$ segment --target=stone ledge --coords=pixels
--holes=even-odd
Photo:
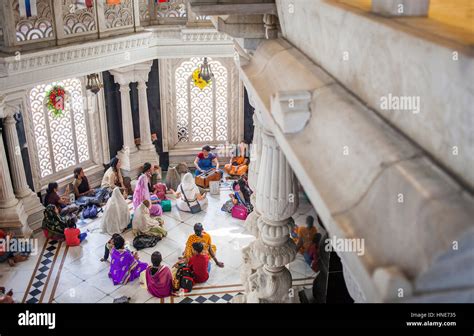
[[[470,196],[462,194],[463,189],[442,170],[425,156],[423,151],[360,102],[346,90],[294,48],[288,48],[286,42],[266,41],[259,48],[248,65],[242,67],[241,76],[255,104],[257,114],[264,127],[272,131],[296,174],[331,235],[341,238],[365,238],[366,252],[362,257],[350,252],[340,254],[357,297],[362,301],[381,302],[388,299],[383,295],[372,277],[375,270],[381,267],[396,266],[413,287],[417,286],[416,278],[428,272],[436,273],[441,263],[438,259],[449,253],[452,241],[468,239],[467,247],[474,245],[467,236],[474,216],[474,202]],[[287,135],[278,128],[271,111],[270,98],[273,93],[292,89],[313,91],[310,122],[301,132]],[[445,280],[450,274],[439,274],[432,278],[431,288],[456,289],[466,282],[466,272],[447,284]],[[399,193],[404,195],[404,211],[397,210]],[[274,75],[275,69],[284,68],[286,76]],[[346,157],[343,151],[347,144],[349,151]],[[417,288],[421,290],[421,282]]]

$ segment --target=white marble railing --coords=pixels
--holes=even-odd
[[[92,0],[92,7],[79,7],[74,0],[37,0],[36,5],[29,14],[22,13],[19,0],[5,0],[0,3],[0,50],[10,52],[19,50],[60,45],[87,40],[91,40],[143,30],[143,26],[162,25],[173,25],[198,24],[202,22],[208,22],[208,18],[188,14],[188,0],[172,0],[162,3],[157,3],[153,0],[122,0],[120,4],[109,6],[105,0]]]

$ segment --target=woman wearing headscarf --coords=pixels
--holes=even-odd
[[[123,232],[130,222],[130,214],[128,205],[123,196],[120,190],[120,188],[116,187],[113,192],[106,205],[104,213],[100,220],[102,220],[101,225],[102,232],[107,233],[111,235]]]
[[[150,294],[156,297],[160,298],[164,298],[172,295],[172,274],[170,268],[162,263],[162,256],[159,251],[155,251],[151,256],[151,260],[152,264],[147,268],[145,272],[141,273],[141,278],[143,278],[143,287],[147,289]]]
[[[186,212],[190,212],[190,206],[195,206],[198,202],[203,211],[207,206],[208,202],[205,194],[201,194],[199,189],[195,183],[194,176],[190,173],[186,173],[176,191],[177,205],[178,209]]]
[[[64,230],[67,226],[66,220],[62,218],[59,214],[59,210],[54,204],[50,204],[46,206],[44,212],[44,216],[42,224],[42,228],[44,233],[47,238],[54,239],[64,239]]]
[[[151,203],[149,211],[152,216],[161,216],[163,211],[159,204],[155,204],[151,201],[150,190],[153,191],[151,187],[151,180],[152,171],[151,173],[152,168],[151,164],[145,163],[142,171],[143,173],[139,177],[135,189],[133,196],[133,204],[135,210],[142,204],[144,200],[147,200]]]
[[[167,231],[163,227],[164,220],[157,218],[152,218],[150,215],[150,203],[148,200],[144,200],[137,208],[134,213],[132,224],[132,230],[136,235],[141,234],[149,235],[158,236],[162,238],[167,235]]]
[[[132,281],[140,276],[140,273],[147,269],[148,264],[139,260],[138,252],[132,252],[125,248],[125,240],[119,235],[114,237],[113,247],[111,250],[111,261],[109,273],[109,278],[111,278],[114,285],[124,285]]]

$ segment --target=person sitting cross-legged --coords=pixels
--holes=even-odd
[[[192,243],[193,254],[189,260],[188,265],[193,273],[193,279],[194,283],[203,283],[207,281],[209,277],[209,273],[211,268],[211,265],[209,261],[209,256],[207,253],[203,253],[203,248],[204,250],[203,244],[199,242]]]
[[[165,237],[167,234],[167,230],[163,227],[164,221],[159,217],[151,217],[150,212],[150,201],[144,200],[141,205],[136,208],[132,222],[132,230],[135,235],[139,235],[140,234],[157,236],[161,238]]]
[[[80,205],[95,204],[100,206],[104,203],[108,195],[108,188],[103,188],[91,189],[87,178],[82,167],[78,167],[74,169],[74,178],[73,187],[74,193],[76,200],[76,204]]]
[[[68,227],[64,229],[64,234],[67,247],[68,246],[79,246],[82,241],[87,237],[87,233],[85,232],[81,233],[80,229],[77,228],[75,221],[71,220],[67,222]]]
[[[209,170],[214,169],[218,171],[222,178],[222,171],[219,170],[219,163],[215,154],[211,152],[211,148],[208,144],[202,147],[202,151],[197,155],[194,161],[194,165],[196,169],[195,174],[196,176],[200,174]]]
[[[124,285],[139,277],[141,272],[145,270],[148,266],[147,263],[139,261],[139,257],[137,252],[132,253],[131,251],[125,248],[125,240],[120,236],[115,236],[113,246],[111,250],[111,262],[108,276],[112,279],[114,285]]]
[[[147,268],[145,272],[142,273],[140,277],[142,283],[142,287],[146,288],[150,294],[154,296],[159,298],[163,298],[168,297],[172,295],[172,276],[170,268],[162,263],[162,256],[159,251],[155,251],[151,256],[152,265]]]
[[[205,232],[201,223],[196,223],[194,226],[194,234],[190,235],[187,240],[185,250],[183,256],[188,262],[194,254],[193,251],[193,243],[200,242],[203,246],[203,254],[208,255],[213,259],[218,267],[224,267],[224,263],[217,260],[216,255],[216,246],[212,244],[211,236]]]
[[[206,193],[201,193],[198,187],[195,182],[195,180],[191,173],[186,173],[183,178],[175,193],[175,196],[177,200],[177,208],[182,211],[187,212],[191,212],[191,207],[195,207],[199,204],[201,210],[205,210],[207,208],[208,202],[206,195]]]

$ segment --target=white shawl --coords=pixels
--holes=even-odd
[[[183,192],[186,196],[189,202],[191,202],[195,201],[198,194],[200,194],[200,193],[199,189],[195,183],[195,179],[191,173],[186,173],[183,177],[181,184],[178,187],[176,191],[181,193],[181,198],[184,202],[185,200],[183,195]]]
[[[102,232],[107,233],[111,235],[117,233],[121,233],[128,225],[130,221],[130,213],[128,205],[118,187],[113,190],[112,194],[105,207],[104,215],[100,218],[102,219],[101,226]]]
[[[159,224],[157,221],[152,218],[151,219],[149,208],[147,208],[142,202],[135,210],[133,219],[132,223],[132,227],[133,231],[144,233],[148,232],[151,228]]]

